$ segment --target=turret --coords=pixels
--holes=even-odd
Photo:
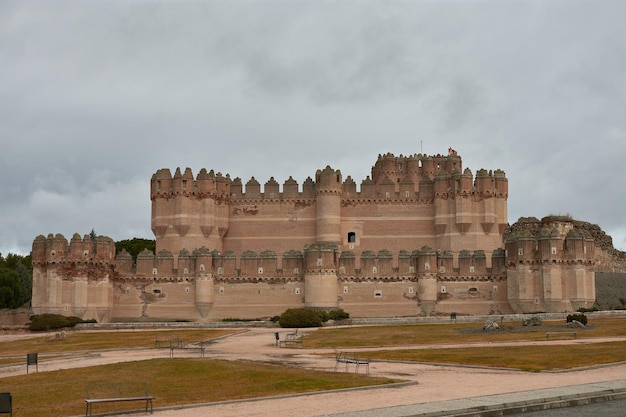
[[[195,272],[195,301],[197,310],[203,318],[207,316],[214,303],[215,291],[211,265],[212,265],[212,254],[205,246],[193,252],[196,267]]]
[[[428,247],[423,247],[422,250],[417,253],[416,261],[418,281],[418,293],[421,307],[424,313],[428,316],[434,310],[437,299],[437,282],[436,278],[437,270],[437,253]]]
[[[316,240],[319,242],[341,242],[341,199],[342,183],[341,172],[333,170],[329,165],[323,170],[318,170],[316,174],[316,221],[317,229]]]
[[[305,270],[305,307],[318,308],[337,308],[338,302],[337,272],[336,269],[338,254],[338,246],[333,243],[319,242],[317,243],[305,246],[304,252]]]

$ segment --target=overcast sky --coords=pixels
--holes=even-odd
[[[92,230],[115,239],[154,238],[150,228],[149,179],[156,170],[191,167],[195,176],[201,168],[265,183],[272,175],[281,185],[290,175],[300,183],[328,164],[361,184],[380,154],[444,154],[452,146],[475,175],[478,168],[505,170],[509,183],[509,223],[521,217],[565,214],[600,225],[618,249],[626,250],[626,4],[625,0],[424,1],[271,1],[131,1],[0,0],[0,253],[29,254],[35,236],[62,233],[69,239],[75,233],[86,235]]]

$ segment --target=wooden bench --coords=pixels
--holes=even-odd
[[[573,338],[577,338],[577,332],[573,331],[571,332],[546,332],[546,339],[547,341],[550,340],[550,336],[573,336]]]
[[[366,366],[366,373],[369,374],[369,360],[359,358],[357,353],[341,352],[335,349],[335,357],[336,361],[334,369],[336,372],[340,364],[345,364],[345,369],[347,373],[349,370],[349,365],[351,364],[355,365],[355,373],[359,373],[359,366]]]
[[[285,340],[279,341],[279,346],[282,347],[286,347],[296,345],[303,346],[303,335],[299,334],[297,328],[294,333],[290,333],[286,334]]]
[[[205,349],[204,342],[200,342],[199,344],[193,345],[188,345],[184,346],[182,345],[174,345],[170,346],[170,358],[174,358],[174,352],[175,350],[186,351],[196,351],[200,352],[200,357],[204,359],[204,355]]]
[[[167,348],[178,347],[182,347],[183,343],[181,339],[177,338],[172,338],[160,339],[157,337],[155,341],[155,348],[161,348],[159,347]]]
[[[130,383],[113,383],[87,384],[86,406],[86,416],[92,416],[92,409],[94,404],[107,403],[122,402],[141,401],[145,402],[145,411],[147,412],[149,406],[151,414],[153,410],[152,406],[154,397],[149,394],[147,382],[132,382]]]

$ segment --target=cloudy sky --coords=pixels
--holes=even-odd
[[[92,230],[115,239],[154,238],[150,229],[149,177],[159,168],[209,169],[247,180],[253,176],[263,185],[272,175],[281,185],[290,175],[300,183],[329,164],[361,184],[379,154],[445,153],[453,146],[474,174],[480,168],[504,170],[509,180],[509,223],[521,217],[565,214],[600,225],[620,250],[626,247],[626,1],[565,0],[297,1],[182,0],[0,1],[0,253],[28,254],[35,236],[62,233],[69,239],[75,233],[86,235]]]

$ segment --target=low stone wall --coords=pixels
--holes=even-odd
[[[28,308],[22,308],[18,309],[0,309],[0,326],[4,327],[17,326],[22,326],[29,322],[32,315],[32,311]]]

